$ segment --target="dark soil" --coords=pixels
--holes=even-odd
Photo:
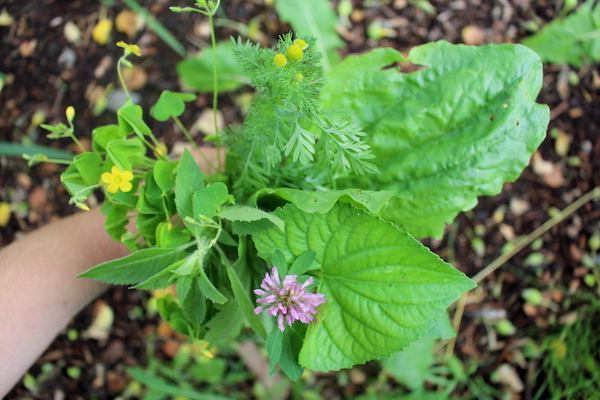
[[[137,59],[148,79],[138,90],[146,111],[164,89],[181,90],[174,67],[181,58],[145,27],[133,39],[114,31],[106,47],[90,39],[100,8],[98,1],[4,0],[0,5],[15,21],[0,28],[0,72],[9,75],[0,95],[0,141],[20,143],[32,142],[75,151],[67,140],[51,141],[31,119],[37,114],[42,114],[46,123],[64,122],[64,111],[69,104],[77,107],[77,134],[88,145],[92,128],[114,121],[112,112],[93,116],[90,90],[117,81],[115,63],[122,51],[113,44],[120,40],[143,44],[144,57]],[[576,211],[573,215],[544,234],[537,250],[527,247],[486,279],[469,297],[456,346],[456,353],[466,364],[475,362],[479,365],[474,374],[499,391],[513,393],[513,398],[530,398],[542,382],[528,371],[539,361],[522,359],[524,339],[532,335],[539,344],[557,319],[575,309],[579,292],[594,292],[581,280],[589,271],[582,261],[590,252],[587,239],[600,229],[600,201],[594,200]],[[580,80],[575,84],[566,83],[567,66],[546,66],[543,86],[538,101],[550,105],[552,118],[549,128],[562,132],[559,140],[549,135],[539,148],[537,166],[529,166],[515,183],[507,183],[500,195],[482,199],[474,210],[461,214],[442,241],[427,241],[434,251],[471,277],[501,254],[503,245],[515,238],[531,233],[554,214],[600,184],[600,119],[598,109],[600,83],[597,64],[579,69],[570,69]],[[121,395],[131,380],[124,368],[147,365],[147,334],[156,334],[160,319],[145,317],[147,294],[119,287],[112,289],[74,319],[29,372],[38,377],[44,363],[51,362],[55,369],[34,394],[21,383],[6,398],[51,399],[55,398],[108,399]],[[413,46],[442,38],[453,43],[517,43],[529,33],[522,27],[528,21],[548,22],[558,14],[558,2],[543,0],[484,0],[430,1],[435,10],[431,15],[406,0],[375,1],[355,2],[351,28],[340,32],[348,45],[341,53],[362,52],[377,46],[392,46],[406,53]],[[11,204],[13,212],[8,225],[0,228],[0,248],[43,225],[75,212],[59,179],[62,167],[44,164],[29,168],[23,159],[0,157],[0,200]],[[259,16],[266,46],[274,43],[278,36],[289,31],[289,26],[279,22],[270,1],[223,1],[224,17],[244,24]],[[170,13],[167,1],[139,1],[181,41],[190,53],[198,50],[193,43],[207,43],[202,16]],[[369,378],[365,381],[351,379],[346,383],[332,374],[315,376],[324,399],[352,398],[365,392],[381,369],[374,363],[360,369]],[[67,330],[85,331],[93,321],[94,309],[104,302],[114,310],[115,321],[108,340],[68,339]],[[483,317],[497,311],[516,326],[516,333],[492,343]],[[508,363],[526,386],[519,394],[504,383],[492,382],[491,375],[503,363]],[[169,148],[185,139],[175,126],[150,120],[151,127]],[[520,294],[527,287],[535,287],[559,306],[557,310],[525,304]],[[220,95],[220,107],[228,123],[242,120],[235,93]],[[169,332],[154,341],[157,358],[170,359],[178,339]],[[378,19],[395,32],[396,36],[375,41],[366,35],[368,25]],[[181,118],[189,127],[210,103],[210,97],[201,95]],[[74,23],[81,31],[81,40],[71,44],[64,35],[66,23]],[[244,381],[232,395],[250,399],[252,381]],[[223,39],[239,33],[229,28],[217,27],[217,36]],[[112,19],[125,7],[120,3],[107,9],[107,16]],[[456,398],[473,397],[474,389],[466,387],[456,392]],[[70,366],[80,367],[81,375],[73,379],[64,372]],[[65,49],[70,49],[76,57],[72,65],[65,61]],[[484,242],[479,255],[475,249],[476,237]],[[534,261],[536,252],[542,255],[540,263]],[[396,385],[390,377],[384,385]],[[177,1],[179,7],[191,2]]]

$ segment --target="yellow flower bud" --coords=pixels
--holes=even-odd
[[[293,61],[300,61],[303,57],[303,52],[302,48],[298,45],[296,44],[292,44],[287,48],[286,53],[287,58]]]
[[[294,44],[298,45],[302,50],[306,50],[309,46],[308,45],[304,40],[300,39],[295,39],[294,42]]]
[[[287,59],[285,55],[281,54],[277,54],[274,58],[273,61],[278,67],[282,67],[286,65],[287,63]]]
[[[74,118],[75,114],[75,110],[73,106],[68,106],[65,113],[68,121],[71,123]]]
[[[302,82],[303,78],[304,78],[303,74],[299,73],[297,73],[296,75],[295,73],[294,80],[298,83]]]

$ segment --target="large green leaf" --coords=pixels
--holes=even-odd
[[[177,64],[177,71],[185,86],[192,88],[204,93],[214,91],[213,68],[213,50],[211,46],[204,49],[199,57],[194,56],[186,59]],[[233,54],[233,46],[231,42],[221,42],[216,45],[217,65],[217,84],[218,92],[221,93],[236,90],[245,84],[249,84],[248,78],[244,76],[243,68],[235,61]]]
[[[575,12],[567,17],[555,19],[534,35],[523,39],[522,43],[536,52],[544,62],[559,63],[568,63],[579,68],[583,64],[600,60],[600,5],[594,0],[588,0]]]
[[[299,357],[300,365],[311,369],[323,371],[344,368],[399,351],[424,335],[437,321],[449,305],[465,291],[475,287],[474,283],[462,273],[443,261],[408,234],[391,224],[346,204],[337,204],[327,213],[305,213],[292,204],[275,212],[286,222],[286,232],[274,229],[253,236],[260,258],[270,260],[275,248],[281,249],[289,261],[310,250],[316,251],[316,262],[321,268],[313,273],[322,281],[316,292],[325,294],[327,301],[322,307],[317,322],[309,327]]]
[[[390,48],[377,49],[361,56],[347,58],[340,66],[330,73],[322,94],[325,107],[348,107],[361,127],[368,133],[365,140],[371,147],[381,174],[365,180],[353,179],[346,185],[369,187],[373,189],[395,190],[396,194],[383,216],[418,237],[441,236],[445,225],[453,220],[459,212],[475,207],[479,195],[493,195],[501,191],[503,182],[515,180],[527,165],[531,155],[544,138],[549,118],[548,106],[534,103],[542,83],[542,63],[535,53],[521,45],[493,45],[474,47],[438,42],[412,48],[409,58],[412,63],[429,67],[409,74],[399,72],[394,68],[383,68],[403,59],[400,53]]]
[[[329,71],[339,63],[340,58],[335,50],[343,46],[344,42],[342,41],[337,33],[336,26],[338,23],[338,19],[332,8],[332,2],[321,0],[305,0],[301,1],[285,0],[277,0],[275,5],[280,18],[291,25],[295,33],[302,37],[307,36],[314,36],[317,40],[315,45],[317,49],[323,56],[322,62],[325,72]]]

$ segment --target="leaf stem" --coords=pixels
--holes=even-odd
[[[117,70],[119,79],[121,83],[121,85],[126,95],[126,98],[130,99],[130,94],[127,87],[124,79],[122,73],[122,65],[124,60],[124,56],[120,58],[119,59],[117,63]]]
[[[216,136],[219,137],[220,132],[219,131],[217,115],[218,97],[217,61],[216,40],[213,17],[214,13],[218,7],[218,3],[217,6],[208,16],[209,18],[209,24],[211,36],[211,44],[213,52],[213,119],[214,127]],[[217,169],[215,172],[221,171],[221,145],[220,141],[216,141],[217,153]]]

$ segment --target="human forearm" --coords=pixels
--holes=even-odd
[[[97,209],[67,218],[36,231],[0,251],[0,398],[5,395],[46,348],[56,335],[82,307],[105,290],[107,286],[95,281],[75,277],[80,273],[100,263],[127,255],[128,251],[123,245],[115,242],[107,235],[103,227],[105,218]]]

